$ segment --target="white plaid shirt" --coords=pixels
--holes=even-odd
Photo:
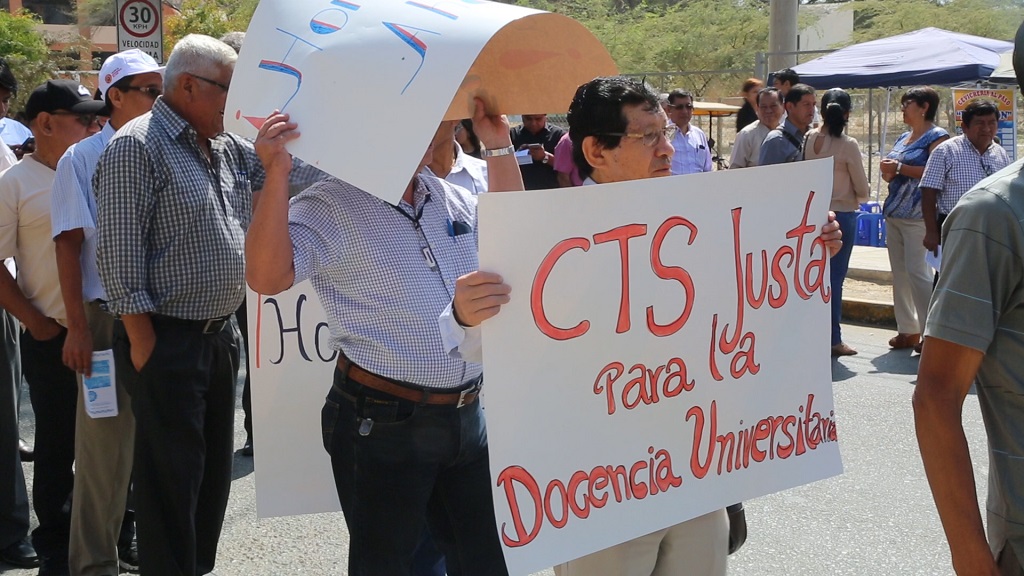
[[[417,176],[413,206],[402,201],[397,207],[339,180],[329,179],[308,189],[290,201],[289,230],[294,252],[295,284],[309,278],[328,315],[332,348],[342,350],[355,364],[384,377],[432,388],[453,388],[480,376],[482,367],[447,354],[438,326],[438,316],[451,303],[457,278],[477,269],[476,198],[468,191],[422,173]],[[433,268],[424,253],[427,248],[437,265]],[[418,227],[412,222],[421,213]]]
[[[920,188],[930,188],[938,190],[938,214],[947,214],[954,208],[961,197],[983,179],[1009,165],[1009,157],[1002,147],[992,142],[983,155],[975,147],[963,134],[949,139],[939,145],[932,151],[925,168],[920,184]]]
[[[211,159],[207,159],[197,142],[197,133],[185,120],[168,107],[161,96],[154,105],[152,112],[134,119],[119,130],[101,156],[93,182],[98,211],[97,256],[100,276],[107,294],[109,310],[115,314],[135,314],[151,312],[187,319],[203,319],[226,316],[237,310],[244,297],[244,234],[251,220],[252,190],[261,188],[266,175],[250,141],[226,132],[210,141]],[[314,182],[322,178],[323,172],[307,165],[292,171],[292,181]]]

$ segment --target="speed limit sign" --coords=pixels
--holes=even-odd
[[[117,22],[118,52],[136,48],[150,54],[158,63],[163,63],[162,0],[116,0],[117,12]]]

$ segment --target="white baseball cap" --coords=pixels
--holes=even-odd
[[[111,55],[103,64],[99,73],[99,88],[101,95],[105,96],[109,87],[124,77],[145,73],[156,72],[163,74],[165,67],[159,65],[152,56],[138,49],[131,49]]]

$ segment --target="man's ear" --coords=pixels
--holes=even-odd
[[[52,135],[54,131],[53,120],[53,115],[46,112],[40,112],[32,122],[30,127],[34,135],[37,132],[42,135]]]
[[[606,167],[609,163],[608,152],[610,151],[601,144],[596,136],[586,136],[582,143],[582,150],[585,158],[590,166],[595,169]]]
[[[111,112],[122,107],[123,103],[124,93],[120,89],[112,88],[105,94],[106,99],[110,101]]]

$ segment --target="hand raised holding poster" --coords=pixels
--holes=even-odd
[[[474,97],[484,98],[490,113],[555,112],[566,109],[576,86],[598,75],[615,73],[615,66],[606,50],[584,27],[567,17],[483,0],[443,0],[439,2],[384,0],[367,3],[356,0],[263,0],[254,15],[234,73],[225,114],[226,129],[252,137],[273,109],[289,113],[304,136],[288,146],[292,154],[362,189],[395,204],[441,120],[472,117]]]

